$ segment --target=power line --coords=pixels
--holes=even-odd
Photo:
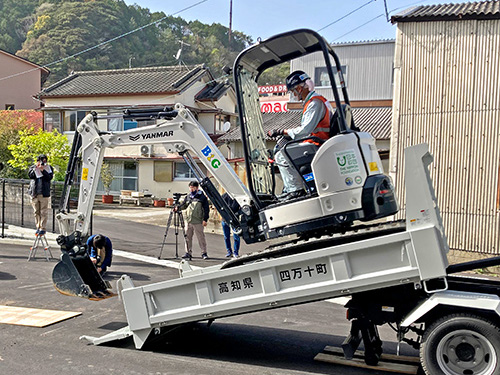
[[[371,0],[366,3],[362,5],[354,10],[350,12],[338,19],[332,22],[318,30],[317,30],[318,32],[323,30],[329,27],[345,18],[361,9],[371,3],[377,0]]]
[[[370,23],[379,18],[384,16],[384,14],[379,14],[379,15],[366,22],[359,26],[338,37],[335,39],[333,40],[336,41],[349,34],[357,30]]]
[[[153,25],[155,25],[163,21],[169,17],[174,16],[185,11],[197,6],[210,0],[202,0],[194,4],[184,8],[176,12],[161,18],[158,20],[142,26],[130,31],[100,43],[81,51],[74,54],[50,63],[46,64],[42,66],[18,73],[8,76],[0,78],[0,82],[1,81],[18,76],[34,71],[42,69],[62,62],[67,60],[78,56],[95,49],[110,43],[144,29]]]

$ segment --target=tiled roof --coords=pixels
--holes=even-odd
[[[196,100],[219,100],[230,87],[230,84],[227,82],[216,82],[212,81],[205,86],[195,97]]]
[[[137,94],[160,93],[177,93],[182,91],[200,78],[203,74],[210,74],[207,68],[203,65],[183,66],[180,65],[176,66],[170,66],[97,71],[86,71],[74,72],[67,77],[45,89],[40,92],[38,96],[45,97],[70,96],[83,96]]]
[[[492,1],[472,2],[453,4],[423,5],[410,8],[391,17],[391,23],[402,22],[429,21],[446,20],[477,19],[500,19],[500,2],[497,0]]]
[[[390,139],[392,115],[392,107],[367,107],[365,108],[352,108],[352,112],[355,124],[362,131],[371,133],[374,138],[380,140],[386,140]],[[264,129],[265,132],[274,129],[287,129],[296,127],[300,125],[302,111],[295,110],[291,110],[287,112],[271,113],[262,113]],[[235,127],[218,139],[218,143],[226,141],[232,142],[241,140],[241,136],[240,127]]]

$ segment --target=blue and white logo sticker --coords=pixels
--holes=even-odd
[[[345,182],[347,186],[351,186],[353,183],[353,179],[351,177],[347,177],[345,180]]]
[[[314,176],[312,172],[304,175],[303,176],[306,182],[308,182],[314,180]]]

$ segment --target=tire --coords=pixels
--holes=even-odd
[[[434,322],[425,330],[420,348],[420,359],[425,373],[429,375],[495,375],[500,374],[500,329],[488,319],[472,314],[464,313],[462,314],[454,314],[443,317]]]

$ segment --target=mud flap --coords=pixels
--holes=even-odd
[[[56,290],[65,295],[76,296],[93,300],[99,300],[111,297],[117,295],[107,290],[111,288],[101,277],[88,255],[70,256],[67,252],[62,252],[61,259],[55,266],[52,273],[52,279]]]

